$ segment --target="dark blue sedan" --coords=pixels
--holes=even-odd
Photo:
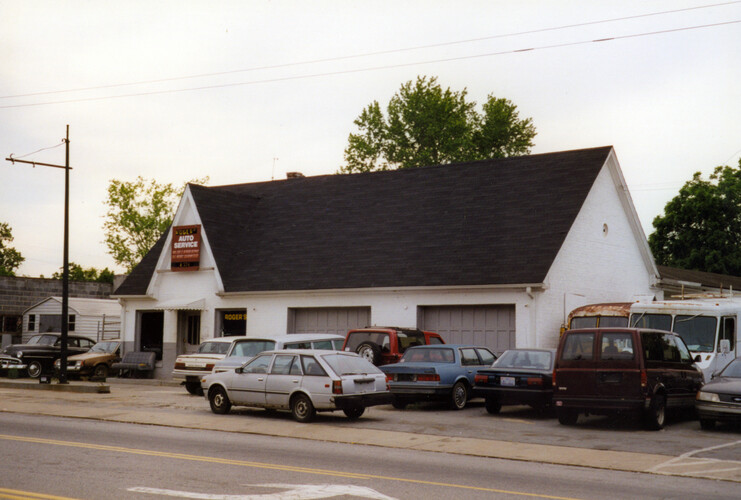
[[[497,357],[486,347],[467,345],[446,344],[418,346],[407,349],[399,363],[381,366],[381,370],[386,373],[395,408],[402,409],[414,402],[432,400],[448,401],[453,409],[463,409],[471,396],[474,378],[478,370],[490,367]]]

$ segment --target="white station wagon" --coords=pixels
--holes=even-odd
[[[213,412],[219,414],[228,413],[233,405],[237,405],[270,409],[290,410],[295,420],[299,422],[310,422],[317,412],[342,410],[349,419],[357,419],[363,414],[366,407],[390,403],[391,399],[385,374],[372,364],[354,353],[340,351],[308,350],[293,349],[263,352],[235,370],[212,373],[201,378],[202,388]]]

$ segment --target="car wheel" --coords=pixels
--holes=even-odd
[[[347,418],[353,420],[360,418],[363,414],[366,408],[362,407],[355,407],[357,408],[352,408],[344,409],[343,411]]]
[[[32,378],[39,378],[42,372],[42,366],[40,362],[36,361],[33,361],[28,364],[27,369],[28,376]]]
[[[303,423],[310,422],[314,417],[316,412],[310,398],[304,394],[297,394],[291,401],[291,411],[294,419],[299,422]]]
[[[458,381],[453,387],[451,394],[451,398],[450,402],[452,408],[456,410],[460,410],[464,408],[468,399],[468,390],[467,385],[462,381]]]
[[[494,397],[486,397],[485,402],[485,406],[488,413],[493,414],[498,414],[501,409],[501,403],[498,398]]]
[[[218,414],[225,414],[229,412],[232,405],[224,388],[217,386],[209,391],[209,401],[212,412]]]
[[[392,405],[395,409],[403,410],[407,407],[408,403],[409,402],[399,398],[393,398],[391,403]]]
[[[108,374],[108,366],[104,364],[100,364],[95,366],[92,373],[92,377],[95,379],[103,379],[107,378]]]
[[[666,412],[666,402],[664,394],[656,394],[652,399],[650,405],[645,414],[645,424],[648,429],[653,430],[659,430],[663,428],[665,424]]]
[[[715,427],[715,421],[711,419],[700,419],[700,423],[701,429],[706,430],[713,430]]]
[[[356,348],[356,352],[363,358],[375,365],[379,365],[381,358],[381,351],[380,347],[376,344],[372,342],[363,342]]]
[[[561,425],[573,426],[577,423],[579,414],[576,411],[568,409],[559,409],[557,412],[557,416],[558,420]]]
[[[203,390],[200,384],[200,382],[185,382],[185,387],[188,392],[192,395],[203,396]]]

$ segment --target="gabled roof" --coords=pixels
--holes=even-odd
[[[121,307],[117,300],[111,299],[81,298],[72,297],[68,297],[68,305],[69,309],[82,316],[120,316],[121,312]],[[25,310],[23,314],[27,313],[33,309],[49,301],[53,301],[58,303],[61,311],[62,297],[48,297]]]
[[[542,283],[591,188],[612,150],[611,146],[598,148],[403,170],[346,175],[329,175],[217,187],[189,186],[226,292],[363,288],[380,287],[533,284]],[[166,234],[118,289],[114,295],[144,295],[166,238]]]

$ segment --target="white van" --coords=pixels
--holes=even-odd
[[[264,351],[268,351],[288,349],[309,349],[332,350],[341,350],[346,337],[334,334],[318,333],[301,333],[299,334],[289,334],[270,337],[243,337],[232,343],[225,357],[214,365],[213,372],[217,373],[232,370],[243,365],[256,355]]]

